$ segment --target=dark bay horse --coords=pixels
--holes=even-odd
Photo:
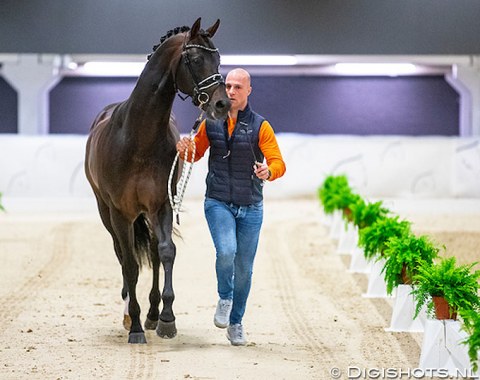
[[[92,125],[86,148],[85,169],[87,178],[95,194],[101,219],[113,239],[114,249],[122,268],[123,283],[122,296],[126,303],[124,326],[130,330],[128,343],[147,343],[140,319],[140,309],[136,293],[136,286],[141,265],[147,263],[153,268],[153,282],[149,297],[150,305],[145,324],[146,329],[156,329],[158,336],[171,338],[176,335],[175,317],[172,308],[174,297],[172,274],[176,250],[172,237],[173,223],[173,214],[168,197],[168,176],[177,151],[175,145],[179,137],[171,112],[175,94],[179,91],[192,97],[193,104],[202,108],[210,118],[225,119],[230,106],[222,76],[218,72],[220,60],[219,53],[211,41],[219,25],[219,20],[205,31],[200,28],[200,18],[190,27],[176,28],[168,33],[154,49],[129,98],[123,102],[107,106],[98,115]],[[161,293],[159,287],[159,272],[160,262],[164,270],[164,287]],[[159,314],[160,299],[164,307]],[[176,186],[172,185],[174,195]]]

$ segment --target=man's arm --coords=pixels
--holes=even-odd
[[[200,125],[198,129],[197,133],[194,138],[195,146],[195,153],[194,162],[195,162],[202,158],[210,145],[208,137],[206,131],[206,124],[205,119]],[[188,137],[184,137],[178,141],[176,147],[178,153],[181,159],[183,159],[186,151],[188,151],[187,159],[191,160],[191,152],[193,151],[192,140]]]
[[[286,170],[286,166],[279,148],[274,131],[272,127],[269,122],[265,120],[262,124],[260,128],[259,135],[259,147],[266,159],[267,164],[266,165],[269,172],[268,180],[272,181],[283,176]],[[267,179],[266,177],[261,179]]]

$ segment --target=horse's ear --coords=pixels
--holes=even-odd
[[[215,34],[220,24],[220,20],[218,18],[217,20],[214,25],[213,25],[206,30],[206,31],[211,39]]]
[[[195,38],[200,30],[201,18],[200,16],[194,23],[191,28],[190,33],[190,39],[191,39]]]

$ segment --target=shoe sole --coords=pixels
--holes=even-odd
[[[228,327],[229,324],[227,323],[228,324],[223,324],[214,319],[214,324],[217,328],[226,329],[224,328]]]
[[[229,335],[227,333],[227,339],[230,341],[231,345],[236,346],[244,346],[248,343],[246,341],[242,342],[236,342],[232,341]]]

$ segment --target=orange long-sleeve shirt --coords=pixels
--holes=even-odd
[[[283,176],[286,170],[286,166],[284,162],[272,127],[269,122],[265,120],[262,124],[259,131],[259,147],[265,158],[271,174],[269,181],[272,181]],[[195,162],[203,157],[210,144],[206,130],[206,124],[205,119],[200,125],[194,139],[196,146]],[[236,119],[228,118],[228,132],[231,137],[236,123]]]

